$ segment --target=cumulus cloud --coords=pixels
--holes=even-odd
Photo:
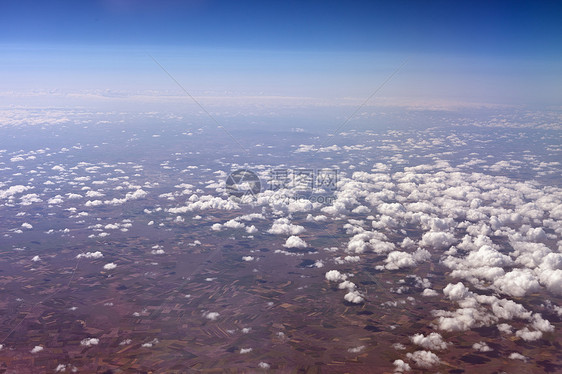
[[[465,298],[469,295],[469,289],[461,282],[456,283],[458,284],[448,284],[443,290],[444,295],[448,297],[451,301],[461,300]]]
[[[341,274],[338,270],[331,270],[325,273],[325,278],[330,281],[336,282],[343,281],[347,279],[347,277],[345,274]]]
[[[106,200],[102,203],[109,205],[120,205],[125,203],[129,201],[141,199],[146,197],[148,194],[147,192],[141,189],[138,189],[133,192],[127,192],[124,198],[114,198],[110,200]]]
[[[429,247],[437,249],[443,249],[448,247],[457,241],[456,240],[453,234],[448,232],[431,231],[426,233],[422,236],[422,240],[419,242],[420,246]]]
[[[288,238],[283,246],[287,248],[307,248],[307,243],[302,239],[297,236],[292,235]]]
[[[533,341],[537,340],[541,338],[543,334],[541,331],[532,331],[527,328],[529,327],[524,327],[524,328],[515,332],[515,335],[526,341]]]
[[[497,267],[501,267],[510,266],[512,263],[512,259],[508,256],[500,253],[488,245],[483,245],[476,251],[471,253],[464,259],[464,263],[472,267],[480,267],[484,266]]]
[[[234,219],[231,219],[223,224],[224,227],[235,229],[244,228],[245,226],[245,224]]]
[[[383,267],[389,270],[395,270],[408,267],[412,267],[416,265],[421,262],[429,260],[431,256],[429,251],[419,248],[412,254],[406,252],[396,251],[390,252],[385,260],[386,265]]]
[[[516,360],[520,360],[525,362],[529,359],[527,357],[519,353],[515,352],[512,352],[508,357],[509,359]]]
[[[88,200],[84,205],[87,207],[94,207],[103,205],[103,201],[99,200]]]
[[[89,198],[91,198],[102,197],[106,195],[101,192],[93,190],[90,190],[86,192],[85,196]]]
[[[365,251],[369,249],[377,253],[387,253],[393,251],[396,247],[394,243],[387,241],[387,237],[383,234],[379,232],[373,231],[365,231],[361,229],[359,233],[355,234],[348,243],[346,251],[358,254],[364,253]]]
[[[500,323],[502,324],[498,324],[497,327],[499,331],[507,334],[511,334],[512,332],[512,327],[511,325],[504,323]]]
[[[496,317],[490,315],[481,309],[468,307],[469,308],[460,308],[454,311],[444,311],[440,310],[431,312],[437,317],[436,324],[437,328],[444,331],[466,331],[474,327],[487,326],[497,321]]]
[[[104,271],[105,270],[112,270],[116,268],[118,266],[114,263],[108,263],[103,266]]]
[[[400,359],[398,359],[394,361],[393,364],[395,367],[394,373],[401,373],[412,370],[411,369],[411,366],[407,363]]]
[[[14,185],[4,190],[0,190],[0,199],[5,199],[10,198],[17,194],[20,194],[32,188],[32,187],[21,185]]]
[[[159,343],[159,340],[156,338],[155,338],[149,342],[144,343],[140,346],[142,347],[145,348],[151,348],[155,345]]]
[[[351,303],[360,304],[364,302],[364,299],[362,295],[356,290],[352,290],[354,291],[350,291],[344,295],[344,299],[349,302]]]
[[[356,289],[356,287],[355,283],[352,282],[347,280],[345,280],[339,284],[338,287],[340,289],[346,289],[352,291]]]
[[[360,346],[347,349],[349,353],[358,353],[362,352],[365,348],[365,346],[363,345]]]
[[[430,351],[422,350],[420,351],[416,351],[412,353],[407,353],[407,357],[415,363],[418,367],[425,368],[430,368],[440,364],[440,360],[438,356]]]
[[[535,275],[530,269],[521,269],[517,268],[496,279],[494,282],[494,286],[501,292],[514,297],[521,297],[527,294],[527,293],[537,291],[540,287]]]
[[[245,228],[245,229],[248,234],[254,234],[258,232],[258,230],[255,225],[252,225]]]
[[[390,252],[385,260],[386,264],[384,267],[389,270],[396,270],[402,268],[415,266],[416,262],[411,254],[404,252],[396,251],[392,251],[394,252]]]
[[[78,371],[78,369],[74,366],[70,364],[58,364],[56,368],[55,367],[55,372],[59,373],[60,372],[66,372],[68,368],[68,371],[73,373]]]
[[[422,295],[422,296],[426,297],[430,297],[437,296],[440,294],[438,292],[432,289],[428,288],[427,288],[423,290]]]
[[[76,256],[76,258],[90,258],[95,259],[102,258],[103,256],[102,252],[98,251],[94,252],[90,252],[82,253]]]
[[[305,230],[304,226],[291,224],[287,218],[282,218],[275,220],[271,228],[267,232],[271,234],[284,235],[297,235],[303,233]]]
[[[187,201],[185,206],[170,208],[167,211],[173,214],[178,214],[196,211],[200,211],[212,209],[221,210],[232,210],[239,209],[240,205],[236,202],[232,200],[214,196],[209,195],[205,195],[199,196],[193,193]]]
[[[562,295],[562,269],[554,269],[544,268],[540,267],[537,271],[540,283],[542,283],[547,289],[553,293],[558,295]]]
[[[422,347],[429,350],[442,350],[447,349],[448,343],[444,342],[442,337],[439,333],[433,332],[426,336],[422,334],[416,334],[410,337],[410,339],[413,343]]]
[[[40,352],[44,350],[44,347],[39,345],[36,346],[29,352],[33,354]]]
[[[220,315],[218,312],[204,312],[203,315],[203,317],[213,321],[217,320]]]
[[[489,352],[493,350],[492,348],[488,346],[485,342],[481,341],[480,342],[474,343],[472,346],[473,349],[480,352]]]
[[[99,339],[97,338],[85,338],[79,343],[83,346],[87,346],[88,347],[94,345],[98,345],[99,343]]]

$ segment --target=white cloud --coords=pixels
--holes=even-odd
[[[528,358],[520,353],[514,352],[507,357],[510,359],[514,360],[518,360],[525,361],[526,362]]]
[[[356,289],[356,287],[355,283],[352,282],[347,280],[345,280],[339,284],[338,287],[340,289],[346,289],[350,291],[352,291]]]
[[[5,190],[0,190],[0,199],[5,199],[10,198],[15,195],[20,194],[30,189],[32,189],[32,187],[20,185],[14,185]]]
[[[76,258],[91,258],[95,259],[102,258],[103,256],[102,252],[98,251],[94,252],[90,252],[82,253],[76,256]]]
[[[255,225],[252,225],[245,228],[245,229],[248,234],[254,234],[258,232],[258,230]]]
[[[422,347],[429,350],[442,350],[447,349],[448,343],[444,342],[442,337],[439,333],[433,332],[426,336],[422,334],[416,334],[410,337],[410,339],[413,343]]]
[[[537,271],[539,274],[539,281],[550,291],[558,295],[562,295],[562,269],[545,269],[541,268]]]
[[[302,239],[296,236],[293,235],[288,238],[283,246],[287,248],[307,248],[307,243]]]
[[[365,348],[365,346],[363,345],[360,346],[347,349],[349,353],[358,353],[362,352]]]
[[[513,270],[498,278],[494,282],[494,286],[501,292],[511,296],[521,297],[527,294],[527,293],[536,291],[540,289],[540,286],[534,273],[529,269],[513,269]]]
[[[508,256],[500,253],[488,245],[484,245],[474,252],[471,252],[464,260],[465,264],[475,268],[484,266],[497,267],[501,267],[510,266],[512,262],[511,258]]]
[[[33,354],[40,352],[44,350],[44,347],[39,345],[36,346],[29,352]]]
[[[536,313],[531,317],[532,327],[540,331],[545,332],[550,332],[554,331],[554,327],[548,320],[544,319],[540,313]]]
[[[267,232],[271,234],[286,235],[297,235],[303,233],[305,230],[304,226],[291,224],[287,218],[282,218],[275,220],[271,228]]]
[[[347,279],[347,277],[345,274],[341,274],[338,270],[331,270],[325,273],[325,278],[330,281],[336,282],[343,281]]]
[[[430,297],[437,296],[440,294],[438,292],[432,289],[427,288],[423,290],[422,295],[422,296],[426,297]]]
[[[237,229],[244,228],[245,226],[245,224],[234,219],[231,219],[223,224],[223,227],[225,227],[233,229]]]
[[[178,214],[196,211],[209,210],[207,209],[228,210],[232,210],[239,209],[240,205],[232,200],[209,195],[200,196],[192,194],[186,203],[187,205],[179,207],[173,208],[169,208],[168,211],[173,214]]]
[[[118,266],[114,263],[108,263],[103,266],[104,271],[105,270],[112,270],[116,268]]]
[[[51,205],[62,204],[64,201],[60,195],[58,195],[50,199],[46,202]]]
[[[481,341],[480,342],[474,343],[472,346],[473,349],[480,352],[489,352],[494,350],[485,343],[486,342]]]
[[[421,351],[416,351],[412,353],[407,353],[407,357],[415,363],[418,367],[425,368],[430,368],[436,365],[440,365],[440,360],[438,356],[432,352],[423,350]]]
[[[134,200],[143,198],[147,196],[148,194],[147,192],[141,189],[137,189],[136,191],[127,193],[125,198],[128,200]]]
[[[422,248],[418,248],[413,254],[397,251],[390,252],[385,260],[386,265],[384,267],[389,270],[394,270],[403,268],[408,267],[412,267],[416,265],[421,262],[426,261],[430,259],[430,252]]]
[[[526,327],[522,328],[524,329],[518,330],[515,333],[516,336],[521,338],[526,341],[533,341],[537,340],[541,338],[543,334],[541,331],[532,331],[530,330]]]
[[[404,252],[396,251],[392,251],[394,252],[390,252],[385,260],[386,265],[384,267],[389,270],[396,270],[402,268],[415,266],[416,262],[411,254]]]
[[[398,359],[394,361],[393,364],[395,367],[394,373],[401,373],[412,370],[411,369],[411,366],[407,363],[400,359]]]
[[[491,324],[497,321],[497,318],[495,318],[484,311],[474,308],[460,308],[454,311],[435,311],[431,312],[437,317],[436,325],[438,329],[446,331],[466,331],[472,328]]]
[[[456,240],[453,234],[448,232],[431,231],[424,234],[420,243],[421,246],[429,247],[437,249],[444,249],[452,245]]]
[[[496,326],[500,332],[506,333],[507,334],[511,334],[512,332],[512,326],[508,324],[504,323],[501,323]]]
[[[103,201],[99,200],[88,200],[85,204],[86,207],[92,207],[99,206],[103,205]]]
[[[81,345],[89,347],[90,346],[94,345],[98,345],[99,343],[99,339],[97,338],[84,338],[80,343]]]
[[[85,195],[86,197],[91,198],[102,197],[106,195],[98,191],[92,190],[88,190]]]
[[[146,348],[151,348],[155,345],[159,343],[159,340],[156,338],[155,338],[149,342],[144,343],[140,346]]]
[[[63,364],[58,364],[56,368],[55,367],[55,372],[65,372],[67,367],[67,365]],[[72,372],[72,369],[71,370]]]
[[[456,283],[458,284],[448,284],[443,290],[444,295],[448,297],[451,301],[461,300],[465,298],[469,295],[469,289],[461,282]]]
[[[348,293],[344,295],[344,299],[349,302],[352,303],[359,304],[364,302],[364,298],[363,297],[358,291],[354,290],[353,291],[349,291]]]
[[[203,315],[206,318],[213,321],[217,320],[220,315],[218,312],[204,312]]]

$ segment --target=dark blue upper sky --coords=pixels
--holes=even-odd
[[[361,50],[427,52],[448,52],[496,54],[560,54],[562,43],[562,1],[556,1],[365,1],[292,1],[232,1],[202,0],[180,1],[113,0],[93,1],[60,0],[42,1],[15,0],[0,2],[0,42],[49,43],[175,45],[270,49]]]
[[[67,0],[34,1],[24,0],[0,1],[0,77],[5,89],[65,88],[70,89],[161,89],[169,87],[147,52],[155,56],[192,90],[227,90],[286,95],[323,95],[328,92],[342,96],[365,97],[408,57],[410,62],[385,90],[385,94],[398,96],[439,97],[503,103],[546,102],[557,105],[562,99],[562,1],[405,1],[310,1],[190,0],[186,1],[108,0],[89,1]]]

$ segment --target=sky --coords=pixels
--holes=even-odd
[[[302,97],[330,100],[345,98],[365,99],[392,74],[396,73],[380,92],[381,101],[391,103],[444,101],[527,106],[561,106],[562,99],[562,3],[555,1],[339,1],[147,1],[143,0],[59,1],[40,2],[24,1],[0,1],[0,75],[2,96],[32,92],[107,92],[182,93],[179,88],[150,56],[157,60],[187,90],[197,96],[261,96]]]

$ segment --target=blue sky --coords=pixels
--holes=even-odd
[[[178,90],[147,55],[152,54],[190,91],[198,95],[221,92],[228,94],[299,96],[326,98],[349,97],[365,98],[407,58],[408,62],[379,95],[397,98],[424,98],[521,105],[560,105],[562,98],[562,12],[562,2],[556,1],[354,1],[163,1],[127,0],[35,2],[25,1],[0,1],[0,78],[3,82],[3,90],[143,90]]]

